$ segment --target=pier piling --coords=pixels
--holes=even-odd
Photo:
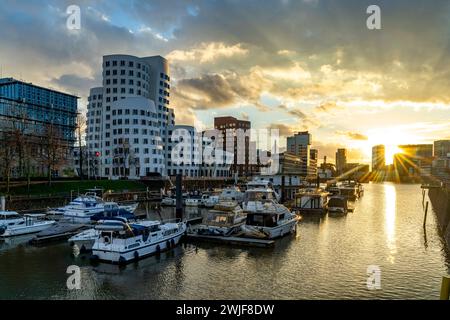
[[[449,300],[450,298],[450,276],[444,276],[442,280],[441,291],[440,296],[440,300]]]
[[[182,176],[181,174],[177,174],[176,179],[176,218],[178,219],[182,219],[182,204]]]
[[[426,227],[426,223],[428,210],[429,203],[428,201],[426,202],[425,211],[423,225],[424,229]]]
[[[5,211],[6,209],[6,198],[3,196],[1,196],[0,199],[0,207],[1,211]]]

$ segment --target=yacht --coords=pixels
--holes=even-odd
[[[96,228],[92,228],[83,231],[75,235],[68,239],[70,246],[77,246],[82,253],[84,252],[91,251],[94,244],[97,238],[99,237],[100,231],[95,229]],[[127,223],[132,220],[124,217],[104,217],[104,219],[96,221],[100,224],[106,224],[114,226],[115,225],[122,225],[122,223]],[[137,220],[134,217],[133,220]]]
[[[255,179],[247,183],[247,190],[256,189],[272,189],[276,200],[279,201],[280,201],[281,196],[273,189],[273,185],[272,184],[269,180],[263,179],[259,178],[261,179]]]
[[[162,223],[159,221],[143,221],[131,224],[123,222],[116,221],[113,223],[100,223],[94,228],[99,231],[99,235],[94,244],[92,249],[93,253],[91,257],[92,261],[101,261],[120,264],[125,264],[131,261],[136,261],[150,255],[175,247],[186,232],[186,222],[168,223]]]
[[[202,197],[202,206],[208,208],[212,208],[219,203],[220,197],[217,195],[203,194]]]
[[[136,216],[130,211],[129,211],[123,208],[125,207],[120,207],[117,203],[113,202],[105,202],[104,205],[104,210],[101,212],[93,214],[90,218],[91,221],[108,220],[114,220],[114,219],[119,217],[124,218],[130,221],[132,220],[136,220]]]
[[[190,195],[185,201],[185,205],[189,207],[200,207],[202,204],[202,196],[198,195]]]
[[[272,188],[265,188],[254,188],[246,190],[243,206],[244,212],[247,213],[246,223],[241,228],[245,235],[251,237],[271,239],[281,237],[290,233],[295,233],[299,217],[290,211],[285,206],[278,203],[276,195]]]
[[[87,193],[78,197],[73,200],[67,205],[63,207],[50,209],[47,212],[48,214],[53,215],[64,215],[66,211],[76,208],[82,208],[88,206],[95,210],[96,206],[98,210],[103,202],[102,198],[98,197],[96,193],[90,192]]]
[[[241,230],[241,227],[245,222],[247,216],[236,201],[222,201],[215,205],[214,209],[209,211],[204,224],[198,225],[194,227],[193,232],[200,235],[225,236],[229,236]]]
[[[68,218],[73,218],[84,219],[89,220],[92,215],[103,212],[105,203],[102,198],[95,195],[95,193],[86,193],[85,195],[78,197],[67,205],[56,209],[49,209],[46,213],[53,215],[63,215]],[[126,210],[132,213],[134,213],[138,207],[138,203],[135,203],[127,205],[119,205],[119,208]]]
[[[0,237],[8,237],[24,235],[39,232],[48,228],[55,224],[55,221],[51,220],[44,220],[45,216],[44,214],[36,214],[32,215],[30,214],[21,216],[17,212],[9,211],[0,211]]]
[[[328,212],[330,213],[343,214],[347,214],[349,210],[348,207],[348,201],[346,197],[344,196],[332,196],[329,198],[328,205]]]
[[[176,206],[176,197],[174,196],[168,196],[164,197],[161,201],[161,205],[164,206]]]
[[[237,201],[239,205],[242,202],[244,198],[244,193],[242,192],[241,191],[239,187],[235,186],[231,187],[229,187],[224,189],[221,193],[219,197],[219,201]]]
[[[322,214],[327,212],[328,201],[328,197],[329,193],[325,192],[319,188],[311,188],[305,189],[299,191],[295,196],[295,200],[294,207],[296,211],[300,214],[318,213]]]

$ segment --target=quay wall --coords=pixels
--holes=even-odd
[[[450,189],[443,187],[441,188],[430,188],[428,192],[428,196],[431,202],[433,209],[437,216],[439,226],[448,246],[450,246]]]

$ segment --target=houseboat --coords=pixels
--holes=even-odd
[[[297,213],[302,214],[308,214],[312,213],[323,214],[327,212],[328,204],[328,199],[329,193],[325,192],[321,189],[305,189],[307,190],[302,190],[295,195],[295,200],[293,208]]]
[[[328,201],[328,212],[331,214],[347,214],[349,210],[348,205],[348,200],[346,197],[342,196],[331,196]]]

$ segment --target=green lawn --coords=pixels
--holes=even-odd
[[[37,183],[33,182],[30,188],[30,192],[28,192],[26,184],[21,186],[11,187],[9,194],[12,195],[46,195],[53,194],[70,193],[73,189],[76,194],[77,192],[84,193],[86,189],[99,188],[103,188],[104,191],[111,190],[118,192],[125,190],[130,191],[145,191],[146,187],[143,183],[136,181],[132,181],[122,180],[118,181],[106,180],[101,180],[97,181],[65,181],[53,182],[50,187],[47,182]],[[0,194],[5,193],[4,188],[0,190]]]

